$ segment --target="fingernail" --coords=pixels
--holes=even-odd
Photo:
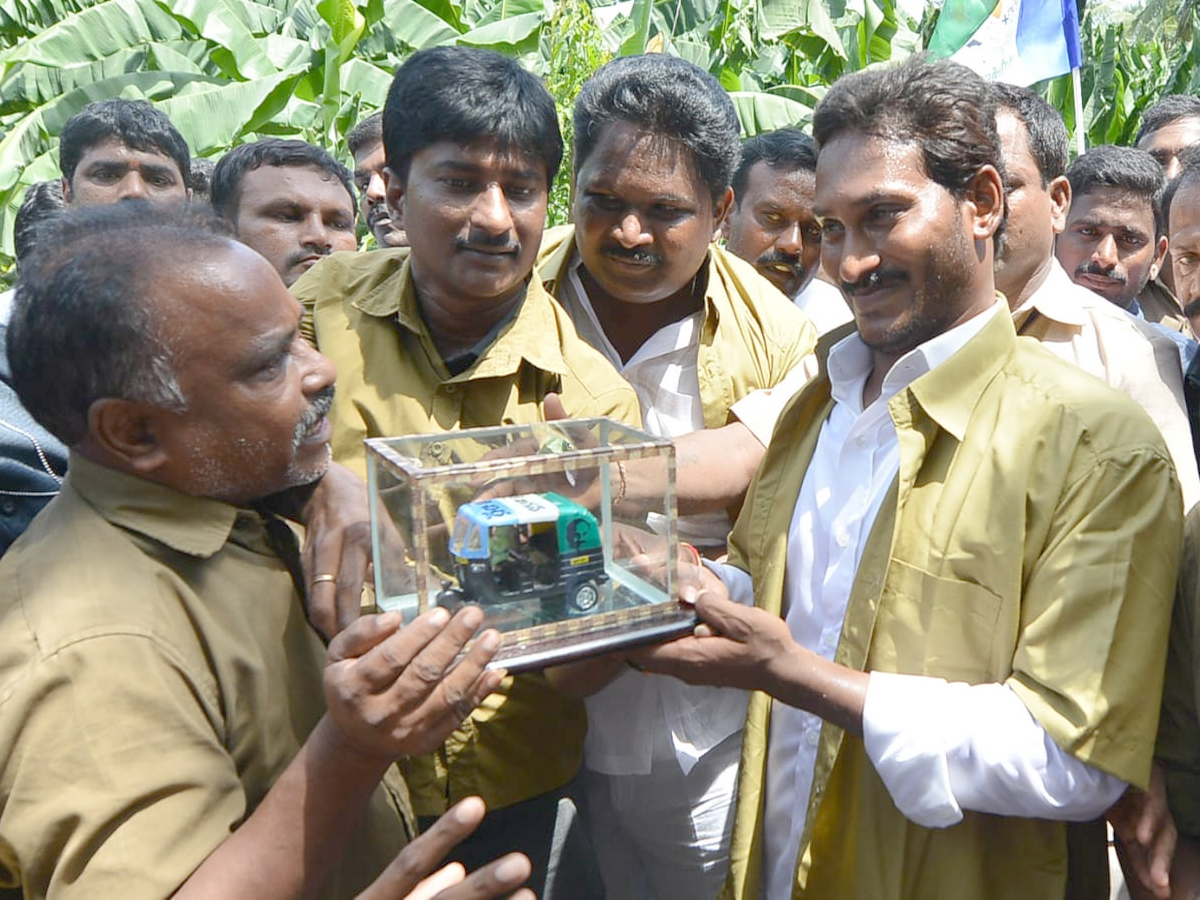
[[[450,621],[451,615],[444,607],[436,607],[429,613],[429,623],[439,627],[443,627]]]
[[[519,854],[514,854],[502,859],[496,870],[497,877],[506,882],[524,878],[528,869],[528,863],[525,857]]]
[[[490,652],[496,650],[500,646],[502,638],[499,632],[490,629],[479,638],[479,642],[483,649]]]
[[[463,623],[472,628],[477,628],[482,622],[484,614],[480,608],[476,606],[466,606],[461,614]]]
[[[379,627],[383,629],[394,629],[399,627],[402,622],[403,618],[401,613],[394,611],[390,611],[379,614],[376,621]]]

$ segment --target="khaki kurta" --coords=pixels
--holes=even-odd
[[[750,265],[716,245],[710,245],[707,264],[707,289],[697,352],[697,370],[705,428],[718,428],[728,423],[730,406],[757,389],[773,387],[813,352],[818,334],[810,319]],[[549,291],[556,295],[574,254],[574,226],[568,225],[546,231],[538,258],[537,271]]]
[[[292,292],[302,301],[317,347],[338,366],[337,393],[331,412],[334,458],[364,473],[363,438],[447,431],[471,427],[543,420],[542,403],[547,392],[558,391],[569,414],[575,417],[609,416],[633,425],[641,425],[636,394],[607,361],[578,337],[567,315],[533,277],[515,317],[473,365],[458,376],[450,375],[420,314],[405,249],[338,254],[316,266],[293,285]],[[586,723],[583,704],[555,693],[540,673],[507,678],[500,691],[490,696],[434,755],[403,761],[418,815],[436,816],[461,798],[478,793],[493,810],[563,787],[580,768]]]
[[[1056,743],[1079,759],[1135,785],[1147,784],[1182,517],[1178,483],[1159,431],[1132,402],[1029,341],[1017,341],[1011,320],[1000,315],[944,364],[914,382],[888,403],[899,437],[900,472],[868,540],[849,602],[835,661],[852,668],[933,676],[971,683],[1008,684]],[[860,741],[827,724],[822,731],[794,896],[824,898],[1060,898],[1068,894],[1068,833],[1072,860],[1104,867],[1103,830],[1054,822],[965,813],[962,823],[943,830],[921,828],[898,813]],[[754,575],[757,605],[781,614],[788,524],[822,425],[832,407],[827,376],[821,375],[786,409],[731,539],[731,562]],[[726,897],[757,898],[761,882],[763,805],[771,700],[756,693],[748,714]],[[1071,867],[1072,890],[1089,872]]]
[[[256,808],[323,714],[324,645],[308,624],[287,569],[269,545],[260,515],[215,501],[191,497],[73,456],[62,492],[0,562],[0,886],[20,888],[26,897],[159,898],[170,896],[214,849]],[[362,828],[348,839],[343,857],[322,897],[347,898],[374,879],[406,841],[404,781],[395,770],[373,796]]]

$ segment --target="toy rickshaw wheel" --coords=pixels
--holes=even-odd
[[[588,612],[597,606],[600,600],[600,594],[595,581],[588,580],[576,586],[572,599],[572,604],[574,608],[582,612]]]

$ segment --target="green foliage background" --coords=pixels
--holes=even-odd
[[[827,86],[844,73],[920,52],[932,31],[938,10],[928,6],[916,19],[892,0],[355,0],[0,0],[0,281],[12,274],[12,219],[29,183],[58,177],[57,136],[66,120],[91,100],[119,96],[153,100],[173,119],[198,156],[217,157],[231,146],[266,135],[294,136],[322,145],[346,160],[345,134],[360,118],[381,106],[394,68],[415,49],[451,43],[488,47],[514,56],[545,79],[558,104],[565,137],[570,137],[570,104],[589,73],[612,56],[656,50],[685,57],[715,74],[735,99],[746,135],[786,125],[805,125]],[[1200,47],[1195,40],[1200,0],[1149,0],[1139,12],[1109,13],[1106,8],[1084,9],[1084,124],[1089,144],[1127,141],[1135,131],[1141,111],[1165,92],[1196,92],[1200,82]],[[1040,86],[1075,128],[1070,80],[1064,77]],[[551,222],[566,221],[569,189],[564,175],[551,196]]]

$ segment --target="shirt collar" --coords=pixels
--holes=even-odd
[[[982,330],[992,318],[1007,307],[1001,296],[997,295],[996,301],[987,309],[964,322],[928,340],[899,358],[885,376],[879,401],[885,402],[918,379],[947,361]],[[858,415],[862,412],[862,390],[872,371],[872,353],[856,331],[836,343],[830,351],[827,364],[832,396],[835,401],[848,407]]]
[[[560,327],[554,313],[553,301],[536,276],[527,280],[525,295],[518,303],[514,314],[494,330],[494,336],[487,346],[478,345],[470,352],[478,352],[478,360],[451,380],[467,380],[477,377],[501,377],[515,373],[523,359],[544,372],[561,375],[568,372],[559,336]],[[351,304],[367,315],[384,318],[395,318],[399,325],[433,346],[432,337],[420,312],[411,271],[409,247],[386,251],[380,250],[370,251],[371,255],[388,253],[387,262],[373,273],[374,285]]]
[[[1056,322],[1075,327],[1083,327],[1089,322],[1084,309],[1071,299],[1076,295],[1073,289],[1077,287],[1057,260],[1052,258],[1048,274],[1042,285],[1017,309],[1013,311],[1014,317],[1029,310],[1036,310],[1038,314]]]
[[[150,538],[173,549],[194,557],[207,558],[217,553],[229,539],[239,512],[238,508],[222,501],[185,494],[164,485],[101,465],[71,451],[65,485],[72,488],[105,519],[115,525]]]

